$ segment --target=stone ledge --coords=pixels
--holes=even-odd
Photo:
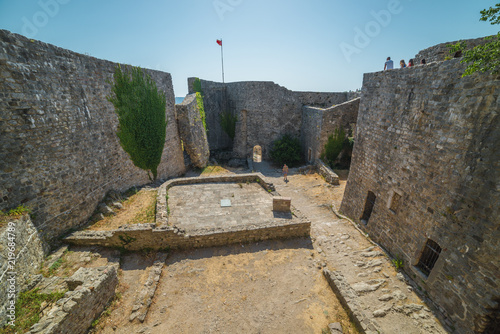
[[[162,271],[163,267],[168,256],[168,253],[160,252],[156,254],[155,260],[153,266],[149,270],[148,278],[144,284],[142,289],[138,293],[135,300],[129,319],[131,322],[136,319],[143,323],[148,312],[158,284]]]
[[[31,327],[30,334],[69,333],[75,334],[86,333],[92,323],[102,312],[115,295],[115,289],[118,283],[117,272],[115,266],[107,266],[95,268],[81,268],[68,279],[68,286],[74,291],[68,291],[44,317],[36,324]]]
[[[380,333],[368,316],[363,312],[361,307],[357,300],[358,296],[356,292],[345,280],[343,276],[340,272],[336,271],[333,272],[324,268],[323,273],[329,284],[332,289],[341,303],[348,312],[351,319],[364,334],[373,334]]]
[[[156,250],[169,249],[186,249],[221,246],[238,243],[246,243],[276,239],[285,239],[309,236],[311,223],[303,218],[293,222],[285,218],[271,221],[263,224],[241,227],[237,226],[224,229],[218,229],[212,228],[193,231],[188,234],[178,228],[167,226],[156,228],[150,226],[138,226],[130,225],[118,230],[108,231],[81,231],[73,233],[64,240],[70,244],[84,246],[96,245],[105,247],[124,248],[128,250],[139,250],[147,248]]]
[[[315,164],[316,167],[318,171],[318,173],[324,177],[326,182],[333,185],[340,185],[338,176],[335,172],[320,159],[316,159]]]

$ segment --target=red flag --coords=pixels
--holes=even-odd
[[[221,46],[222,46],[222,40],[217,39],[217,44]]]

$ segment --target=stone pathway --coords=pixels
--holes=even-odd
[[[266,162],[254,164],[254,170],[261,172],[273,182],[277,191],[283,196],[291,197],[293,205],[305,215],[311,222],[311,235],[315,249],[321,254],[321,258],[317,260],[317,265],[325,268],[325,276],[340,289],[345,301],[360,322],[366,333],[403,333],[407,334],[428,333],[448,333],[443,327],[432,312],[422,301],[407,282],[403,274],[399,273],[391,263],[391,261],[379,247],[375,245],[347,220],[338,218],[330,207],[316,205],[314,199],[306,197],[303,187],[294,186],[294,170],[290,170],[289,182],[285,183],[281,175],[281,171],[272,167]]]

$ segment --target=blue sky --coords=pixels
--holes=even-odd
[[[115,0],[0,0],[0,28],[78,52],[117,62],[166,71],[172,74],[176,97],[187,94],[187,78],[193,76],[215,81],[221,81],[220,47],[215,43],[217,38],[223,38],[225,81],[273,81],[292,90],[303,91],[337,91],[354,90],[362,86],[363,73],[382,70],[387,55],[397,62],[410,59],[420,50],[438,43],[495,34],[500,27],[479,21],[479,11],[494,5],[498,0],[315,0],[153,0],[147,1]]]

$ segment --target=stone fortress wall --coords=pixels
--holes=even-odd
[[[32,40],[5,30],[0,30],[0,195],[0,210],[23,204],[31,208],[35,217],[34,223],[46,243],[80,224],[90,216],[99,202],[110,189],[121,190],[150,182],[144,171],[134,166],[129,157],[120,146],[116,134],[118,120],[111,103],[105,97],[111,93],[110,83],[116,63],[80,54],[38,41]],[[147,70],[167,98],[166,116],[168,121],[166,142],[161,164],[158,169],[158,178],[181,175],[185,170],[174,108],[175,103],[171,77],[169,73]]]
[[[301,133],[301,140],[304,151],[304,159],[308,162],[313,162],[320,158],[328,139],[329,135],[334,134],[336,129],[343,128],[347,135],[355,136],[355,134],[360,98],[355,99],[327,108],[321,108],[306,106],[303,107]]]
[[[461,41],[466,42],[466,49],[471,49],[479,45],[482,45],[489,42],[482,37],[480,38],[442,43],[441,43],[422,50],[415,56],[414,61],[416,65],[420,64],[422,59],[425,59],[427,64],[431,62],[444,61],[446,57],[455,58],[459,58],[463,55],[461,53],[455,54],[450,53],[448,45],[452,44],[456,44]]]
[[[439,45],[420,52],[415,59],[426,58],[429,65],[383,72],[365,74],[361,100],[348,101],[356,94],[293,92],[271,82],[241,82],[224,84],[202,80],[210,149],[233,149],[235,157],[247,157],[255,145],[260,145],[266,159],[273,141],[286,133],[301,137],[304,148],[311,148],[311,160],[319,154],[322,141],[338,122],[352,126],[357,112],[356,137],[351,169],[341,210],[361,224],[362,228],[394,256],[403,260],[405,270],[449,318],[459,333],[484,332],[498,324],[500,315],[498,288],[500,284],[498,187],[500,183],[499,78],[484,74],[461,78],[465,66],[457,60],[439,62],[443,47]],[[122,190],[149,182],[145,172],[135,167],[116,139],[117,118],[110,103],[106,100],[115,63],[86,56],[0,30],[0,209],[15,207],[21,203],[33,208],[35,226],[47,247],[50,241],[83,222],[109,190]],[[148,70],[160,88],[166,92],[168,128],[163,160],[158,171],[160,179],[179,175],[186,171],[179,138],[170,73]],[[219,126],[219,113],[226,110],[238,115],[234,145]],[[422,269],[424,265],[433,267],[426,273]],[[193,78],[187,81],[191,91]]]
[[[273,142],[286,133],[299,138],[305,133],[316,131],[304,128],[304,113],[309,114],[309,110],[303,108],[307,106],[314,106],[320,118],[330,125],[321,131],[322,136],[332,133],[337,126],[343,108],[331,110],[332,105],[345,103],[349,99],[353,99],[360,94],[356,92],[334,92],[330,93],[310,92],[294,92],[272,82],[246,82],[220,83],[201,80],[201,84],[208,131],[208,142],[211,150],[232,149],[235,157],[245,158],[252,154],[253,147],[259,145],[262,149],[263,158],[269,158],[269,153]],[[236,128],[234,142],[222,131],[219,121],[219,114],[227,110],[238,117]],[[195,78],[188,78],[189,94],[193,93],[193,83]],[[303,139],[303,143],[316,140],[311,136],[307,140]],[[350,119],[354,120],[358,117],[354,114]],[[352,107],[348,112],[355,111]],[[327,136],[321,140],[326,141]],[[308,148],[304,147],[305,152]]]
[[[499,326],[500,249],[499,210],[500,196],[497,188],[500,183],[500,120],[498,114],[500,107],[500,77],[486,74],[477,74],[461,78],[466,66],[457,59],[422,66],[365,74],[357,123],[357,130],[351,167],[341,209],[393,255],[403,261],[404,269],[449,318],[457,333],[482,333]]]

